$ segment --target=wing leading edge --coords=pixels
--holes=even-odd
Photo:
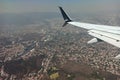
[[[74,25],[74,26],[83,28],[88,30],[88,34],[96,38],[91,40],[96,40],[94,41],[90,41],[87,43],[91,42],[102,41],[104,41],[117,47],[120,48],[120,27],[116,26],[112,27],[114,26],[99,25],[86,23],[76,22],[71,19],[65,12],[62,8],[63,7],[59,7],[60,10],[65,21],[65,22],[63,26],[63,27],[68,24]]]

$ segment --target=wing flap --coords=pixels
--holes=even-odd
[[[87,31],[90,32],[98,34],[103,35],[110,38],[114,39],[118,41],[120,41],[120,35],[116,34],[103,31],[97,30],[91,30]]]
[[[93,30],[90,30],[88,34],[95,37],[100,39],[108,43],[118,47],[120,48],[120,42],[119,38],[120,36],[118,35],[112,34],[110,33],[106,34],[105,32]],[[114,36],[118,36],[118,38],[116,37]]]

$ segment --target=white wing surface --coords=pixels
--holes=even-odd
[[[110,26],[102,25],[92,24],[86,23],[76,22],[71,19],[65,12],[62,8],[63,7],[59,7],[60,10],[65,21],[65,24],[64,22],[63,27],[68,24],[74,25],[74,26],[83,28],[88,30],[88,34],[94,37],[95,38],[91,40],[87,43],[92,43],[100,41],[104,41],[117,47],[120,48],[120,27],[116,26]]]

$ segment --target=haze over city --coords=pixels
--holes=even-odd
[[[91,45],[86,43],[94,37],[88,35],[86,30],[69,25],[62,27],[64,21],[60,12],[58,6],[61,6],[69,15],[72,19],[81,22],[85,22],[97,24],[116,26],[120,26],[120,0],[0,0],[0,80],[6,80],[4,79],[11,80],[120,80],[120,60],[112,59],[120,53],[120,49],[116,47],[106,43],[102,41]]]

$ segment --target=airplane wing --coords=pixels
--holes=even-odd
[[[87,23],[77,22],[72,20],[62,8],[63,7],[59,7],[60,10],[62,14],[64,21],[65,19],[65,24],[64,22],[63,27],[67,25],[68,24],[74,25],[74,26],[83,28],[88,30],[88,34],[94,37],[94,38],[89,41],[88,40],[88,44],[97,43],[95,42],[103,41],[113,45],[119,48],[120,48],[120,27],[116,26],[113,26],[99,25]],[[120,58],[120,55],[119,55],[114,58]]]

